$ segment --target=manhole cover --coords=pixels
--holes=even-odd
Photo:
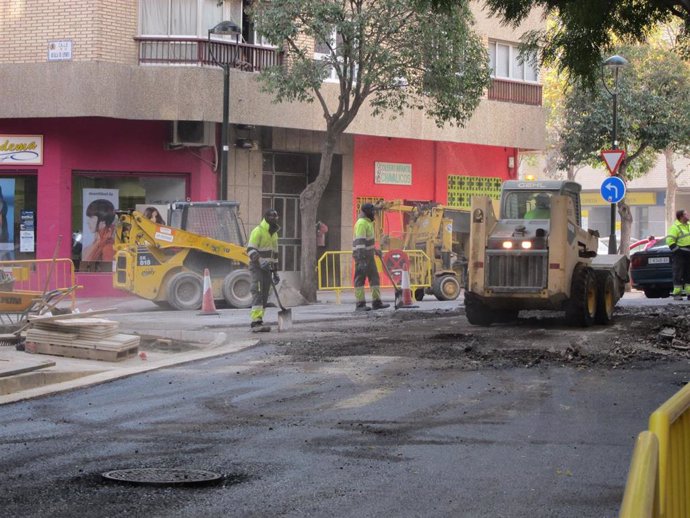
[[[121,482],[126,482],[140,484],[167,485],[181,485],[202,484],[217,481],[221,479],[222,475],[213,472],[201,470],[185,469],[149,468],[136,468],[132,469],[116,470],[103,473],[102,475],[105,479]]]

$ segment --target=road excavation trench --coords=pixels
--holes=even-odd
[[[438,368],[474,369],[524,367],[559,364],[573,366],[609,368],[636,367],[652,362],[690,357],[690,319],[684,306],[671,304],[652,308],[636,307],[616,308],[612,324],[587,328],[569,327],[560,312],[521,312],[518,321],[486,327],[471,326],[468,322],[462,309],[426,311],[417,309],[407,310],[372,312],[363,315],[353,313],[353,318],[329,322],[295,323],[291,330],[262,336],[262,343],[274,345],[295,361],[327,361],[346,356],[399,356],[438,361]]]

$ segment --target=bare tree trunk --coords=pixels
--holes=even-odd
[[[575,181],[576,172],[577,172],[574,165],[570,164],[567,169],[567,180],[571,181]]]
[[[319,173],[315,180],[307,186],[300,196],[301,232],[301,258],[300,262],[301,274],[301,284],[300,291],[303,297],[309,302],[316,302],[317,282],[316,268],[317,266],[316,233],[317,211],[324,192],[330,179],[332,162],[335,146],[336,136],[330,127],[326,133],[321,149],[321,157]]]
[[[618,253],[629,256],[629,248],[631,237],[631,231],[633,220],[632,211],[625,201],[625,199],[618,203],[618,212],[621,218],[621,232],[620,243],[618,243]]]
[[[663,150],[663,154],[665,158],[667,187],[666,198],[666,227],[668,228],[675,220],[675,201],[678,188],[677,180],[677,176],[673,159],[674,157],[674,149],[670,146]]]

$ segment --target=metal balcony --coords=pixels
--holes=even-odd
[[[283,63],[283,54],[280,49],[249,44],[214,40],[210,42],[206,39],[195,38],[135,37],[138,47],[138,60],[140,65],[172,65],[195,66],[204,65],[213,66],[229,64],[230,67],[250,72],[259,72],[263,69]]]
[[[502,79],[492,78],[492,83],[488,90],[487,98],[490,100],[538,106],[542,106],[542,85],[533,83],[527,83]]]

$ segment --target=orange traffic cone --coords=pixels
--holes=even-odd
[[[204,272],[203,287],[203,295],[201,312],[197,314],[202,315],[219,315],[216,309],[214,301],[210,275],[208,268],[205,268]]]
[[[410,286],[410,282],[409,271],[403,268],[402,273],[401,287],[402,291],[402,301],[398,308],[414,308],[419,307],[413,304],[412,291]]]

